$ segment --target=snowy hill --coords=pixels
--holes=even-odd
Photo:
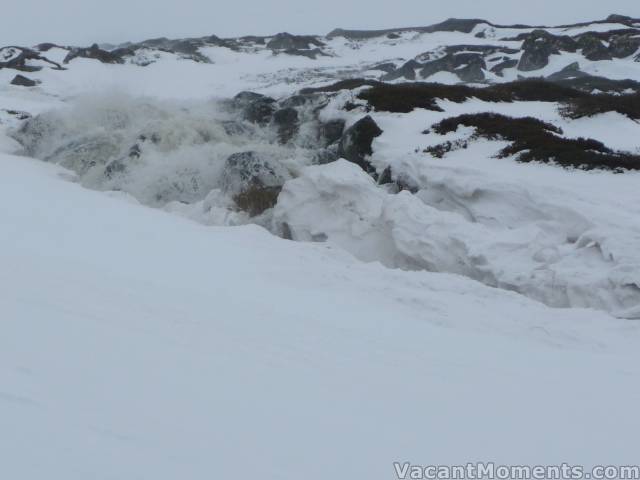
[[[267,37],[158,39],[120,45],[65,46],[50,44],[0,47],[0,305],[0,432],[2,478],[251,478],[393,478],[393,462],[453,464],[479,460],[513,463],[633,463],[636,459],[640,285],[640,20],[615,14],[602,21],[552,27],[496,24],[489,21],[451,19],[433,26],[370,31],[337,29],[326,35],[279,34]]]
[[[61,171],[18,157],[2,156],[0,303],[3,313],[0,341],[0,447],[3,453],[2,477],[25,479],[58,478],[167,478],[261,475],[265,478],[392,478],[394,461],[461,463],[477,458],[503,462],[630,463],[636,459],[638,349],[639,325],[591,311],[551,309],[513,293],[492,289],[458,276],[423,272],[408,273],[360,263],[328,245],[296,243],[275,238],[257,227],[209,228],[133,204],[120,197],[87,191],[59,177]]]

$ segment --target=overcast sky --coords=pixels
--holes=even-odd
[[[97,42],[119,42],[161,36],[175,37],[209,35],[230,36],[251,34],[266,35],[282,31],[324,34],[336,27],[349,28],[376,28],[425,25],[435,23],[450,17],[467,18],[484,18],[500,23],[559,24],[604,18],[611,13],[618,13],[640,18],[640,0],[537,0],[527,3],[516,0],[323,0],[311,2],[295,0],[17,0],[7,0],[1,9],[3,16],[0,28],[0,46],[11,44],[28,45],[47,41],[76,45]]]

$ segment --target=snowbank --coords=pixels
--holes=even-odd
[[[622,245],[618,241],[623,232],[606,230],[593,224],[576,209],[544,201],[524,188],[485,179],[475,184],[462,169],[441,179],[432,167],[424,178],[413,179],[423,188],[415,195],[405,192],[390,194],[376,186],[372,179],[354,164],[341,160],[332,164],[306,168],[300,178],[286,182],[274,214],[275,226],[300,241],[327,240],[340,246],[364,261],[380,260],[385,266],[460,274],[492,286],[515,291],[555,307],[587,307],[605,310],[622,317],[640,318],[640,264],[628,238]]]
[[[465,463],[471,459],[516,463],[633,463],[637,457],[635,433],[638,429],[638,344],[640,326],[591,311],[550,309],[515,294],[486,287],[462,277],[424,272],[401,272],[358,262],[327,244],[294,243],[278,239],[257,227],[209,228],[63,181],[57,167],[3,154],[0,158],[0,309],[0,432],[3,476],[25,480],[140,477],[157,479],[250,476],[287,479],[390,478],[393,461]],[[335,168],[350,172],[341,162]]]

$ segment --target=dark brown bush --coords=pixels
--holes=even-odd
[[[514,155],[519,162],[539,161],[545,163],[554,163],[566,167],[573,167],[587,170],[604,169],[617,171],[630,170],[640,170],[640,156],[624,152],[614,151],[597,140],[581,138],[569,139],[557,136],[563,132],[558,127],[531,117],[515,118],[493,113],[481,113],[464,115],[448,118],[432,126],[433,131],[439,134],[444,134],[456,131],[459,126],[473,127],[476,131],[474,136],[493,140],[501,139],[513,142],[498,154],[499,159]],[[448,142],[439,146],[430,147],[429,153],[441,157],[454,146]]]

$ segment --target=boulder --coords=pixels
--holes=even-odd
[[[268,124],[276,110],[275,101],[274,99],[258,93],[252,92],[241,92],[234,97],[232,104],[234,108],[240,110],[243,119],[255,124],[264,125]]]
[[[577,46],[575,41],[569,37],[565,36],[555,36],[543,30],[535,30],[523,36],[524,40],[522,48],[523,52],[518,65],[518,70],[523,71],[534,71],[546,67],[549,62],[549,57],[562,51],[576,52]]]
[[[613,58],[609,50],[597,36],[593,34],[588,33],[579,37],[577,42],[582,51],[582,54],[589,60],[593,61],[606,60],[610,60]]]
[[[429,62],[422,67],[420,74],[424,79],[436,73],[443,71],[456,74],[463,82],[480,82],[485,80],[484,71],[487,67],[482,54],[470,52],[472,53],[467,53],[449,54],[440,59]]]
[[[358,165],[367,173],[375,173],[375,169],[367,158],[373,153],[372,148],[372,143],[374,139],[382,134],[383,132],[371,117],[368,115],[358,121],[344,132],[338,146],[338,156]]]
[[[291,107],[287,107],[276,111],[273,115],[273,123],[277,129],[279,141],[283,144],[288,143],[294,136],[297,132],[299,127],[299,118],[297,110]]]
[[[400,67],[391,72],[383,76],[382,80],[386,81],[390,81],[395,80],[400,78],[404,78],[412,81],[416,79],[416,70],[422,67],[422,64],[414,60],[410,60],[404,64]]]
[[[277,198],[288,175],[275,159],[270,158],[266,155],[251,151],[232,154],[226,161],[222,175],[222,191],[226,194],[231,196],[238,207],[253,217],[262,213],[276,204]]]
[[[345,125],[345,121],[341,119],[334,119],[320,124],[319,131],[320,141],[325,145],[331,145],[339,141],[344,133]]]
[[[609,51],[614,58],[625,58],[630,56],[637,52],[640,48],[640,37],[628,34],[626,35],[621,35],[615,36],[610,40]]]
[[[10,83],[11,83],[11,85],[27,87],[33,87],[39,84],[39,81],[33,80],[26,77],[22,75],[18,74],[13,79]]]
[[[568,65],[559,71],[552,74],[547,77],[548,80],[556,81],[559,80],[572,79],[586,77],[590,75],[580,70],[580,66],[578,62],[575,62]]]
[[[516,67],[519,63],[518,60],[507,58],[491,67],[490,70],[493,73],[499,76],[503,76],[504,70]]]
[[[293,35],[286,32],[276,34],[267,44],[266,47],[273,51],[302,50],[309,50],[315,48],[324,46],[325,44],[317,38],[313,36],[305,36]]]

